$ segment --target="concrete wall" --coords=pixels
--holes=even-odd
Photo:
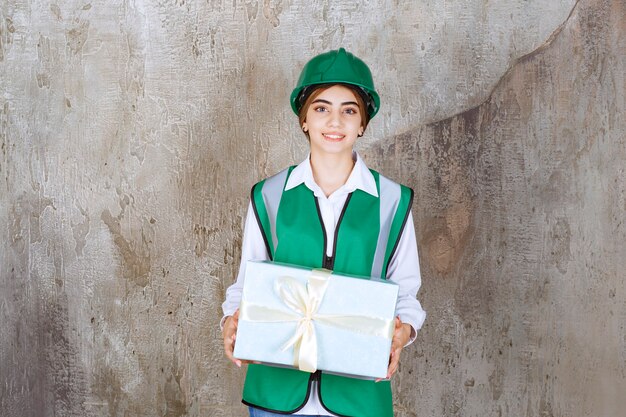
[[[306,143],[286,102],[301,65],[314,54],[343,45],[371,64],[384,104],[358,147],[370,166],[416,189],[415,216],[423,273],[421,299],[430,316],[415,345],[406,350],[395,383],[397,416],[618,416],[626,406],[626,317],[626,184],[626,2],[619,0],[353,2],[295,1],[51,2],[4,1],[0,6],[0,234],[0,416],[242,416],[245,410],[239,403],[243,372],[224,361],[218,325],[224,292],[237,273],[244,215],[251,183],[305,157]]]

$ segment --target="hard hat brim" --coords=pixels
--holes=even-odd
[[[344,80],[324,80],[324,81],[309,83],[311,84],[296,87],[292,92],[290,96],[290,102],[293,112],[297,115],[299,115],[300,107],[306,99],[306,97],[301,98],[300,96],[303,91],[310,87],[322,85],[351,85],[360,88],[365,94],[371,98],[371,100],[365,100],[366,102],[368,114],[370,119],[374,117],[377,114],[380,107],[380,98],[376,91],[372,91],[369,87],[358,83],[351,82],[347,82]],[[312,90],[305,95],[307,96],[316,89],[312,87]]]

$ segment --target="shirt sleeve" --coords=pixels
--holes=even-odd
[[[227,317],[232,315],[239,307],[245,276],[245,265],[248,260],[257,260],[261,261],[269,259],[262,233],[253,211],[251,202],[248,207],[244,228],[241,261],[237,278],[235,282],[226,290],[226,295],[225,300],[222,305],[223,316],[220,322],[220,328],[223,328],[224,322]]]
[[[419,261],[412,213],[409,213],[396,250],[390,262],[387,272],[387,279],[395,283],[399,286],[399,291],[398,300],[396,308],[396,314],[402,322],[408,324],[412,327],[411,336],[407,345],[412,344],[416,337],[418,331],[422,326],[426,318],[426,314],[416,296],[421,284],[421,279]]]

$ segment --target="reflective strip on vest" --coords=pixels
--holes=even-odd
[[[278,210],[289,170],[290,169],[286,169],[267,179],[264,183],[262,189],[262,193],[269,220],[273,251],[275,253],[278,243],[276,232],[276,222]]]
[[[395,214],[400,200],[401,190],[401,186],[381,175],[380,174],[379,179],[380,222],[380,226],[377,244],[371,271],[371,277],[386,279],[382,275],[385,259],[386,250],[389,242],[389,236],[392,223]]]

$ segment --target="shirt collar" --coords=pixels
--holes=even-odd
[[[352,155],[355,164],[345,184],[340,189],[347,193],[353,192],[354,190],[359,189],[375,197],[378,197],[378,193],[375,180],[372,174],[356,151]],[[293,169],[286,183],[285,190],[289,190],[303,183],[318,197],[324,195],[321,189],[314,179],[310,162],[310,154],[308,157]]]

